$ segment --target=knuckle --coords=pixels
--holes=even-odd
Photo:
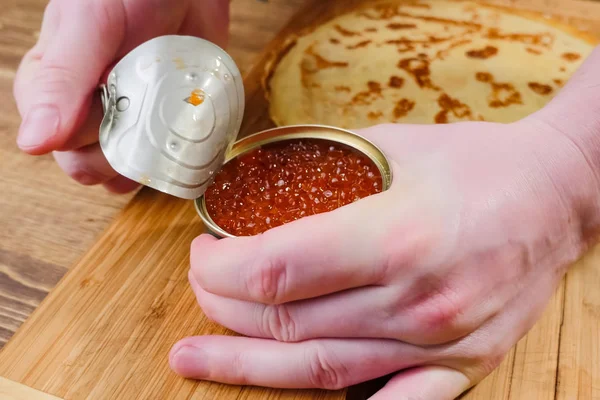
[[[250,384],[247,374],[247,368],[248,364],[244,355],[244,352],[239,352],[234,354],[232,362],[232,374],[233,372],[232,380],[239,385],[246,385]]]
[[[300,340],[297,333],[297,325],[291,314],[288,306],[284,304],[279,305],[269,305],[264,308],[263,317],[263,331],[268,336],[272,337],[276,340],[282,342],[295,342]]]
[[[418,304],[419,310],[416,314],[417,318],[417,326],[420,332],[427,332],[422,339],[427,341],[431,344],[435,344],[446,343],[455,340],[468,333],[471,327],[467,320],[463,318],[464,312],[463,301],[445,290],[442,290],[430,296],[424,303]]]
[[[471,356],[474,363],[481,376],[486,376],[498,367],[502,363],[508,352],[508,349],[496,342],[492,342],[487,340],[483,340],[477,345],[472,347],[472,351]]]
[[[38,95],[59,95],[65,93],[73,93],[77,88],[77,82],[81,82],[81,77],[70,67],[54,63],[44,62],[39,69],[29,84],[36,88],[37,97],[44,97]]]
[[[286,266],[284,262],[277,258],[268,257],[270,258],[261,258],[250,270],[250,278],[248,282],[248,290],[252,297],[258,301],[268,304],[278,304],[283,297],[287,283],[286,270]]]
[[[310,349],[307,363],[309,380],[314,387],[329,390],[339,390],[349,385],[349,374],[343,363],[340,362],[331,351],[328,351],[324,346],[316,345]]]
[[[425,312],[421,315],[421,321],[426,329],[437,331],[446,330],[454,326],[459,313],[457,306],[451,303],[444,301],[433,301],[434,304],[430,304]]]
[[[511,347],[504,344],[498,340],[494,340],[493,337],[482,332],[471,335],[460,341],[453,347],[452,354],[452,358],[456,359],[463,367],[464,373],[469,377],[472,382],[477,382],[491,373],[503,362]]]
[[[496,353],[492,354],[485,358],[480,360],[479,364],[480,376],[484,377],[488,375],[494,371],[503,361],[507,355],[504,353]]]

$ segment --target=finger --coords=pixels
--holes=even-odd
[[[140,184],[125,177],[120,175],[108,181],[103,183],[103,186],[109,191],[116,194],[124,194],[129,193],[139,188]]]
[[[339,295],[332,295],[333,298],[308,300],[277,305],[267,305],[217,296],[202,289],[192,276],[189,276],[190,285],[202,310],[209,319],[233,331],[247,336],[270,339],[286,342],[297,342],[309,339],[342,337],[347,338],[394,338],[402,332],[390,332],[385,325],[381,325],[379,318],[363,314],[361,309],[354,309],[369,298],[380,305],[379,310],[383,310],[387,296],[381,294],[385,290],[377,287],[362,289],[358,289]]]
[[[94,144],[99,141],[99,129],[103,116],[103,112],[101,100],[100,96],[93,96],[89,109],[89,113],[86,119],[77,130],[77,133],[69,137],[64,144],[57,149],[57,151],[64,151],[73,150]]]
[[[444,367],[432,366],[425,366],[412,369],[401,372],[396,375],[378,392],[369,400],[410,400],[414,399],[427,400],[453,400],[457,398],[471,386],[469,379],[463,374],[456,370]]]
[[[385,277],[385,254],[382,245],[388,217],[375,211],[384,208],[385,197],[375,195],[331,212],[307,217],[273,229],[257,236],[216,240],[208,235],[201,236],[192,242],[191,255],[192,271],[199,284],[207,291],[227,297],[272,304],[319,296],[350,288],[381,283]]]
[[[118,50],[124,33],[125,17],[121,0],[107,0],[105,1],[82,1],[74,3],[62,1],[54,1],[49,4],[48,11],[61,22],[52,39],[45,39],[42,55],[25,60],[16,77],[15,88],[16,99],[23,116],[23,122],[19,130],[18,141],[20,148],[31,154],[41,154],[60,149],[74,136],[87,117],[93,93],[99,82],[100,77]],[[41,35],[47,38],[49,34],[45,32]]]
[[[494,312],[489,305],[475,305],[455,315],[444,309],[446,300],[435,306],[435,300],[415,302],[424,296],[410,296],[411,289],[420,294],[420,289],[378,286],[373,286],[350,290],[318,298],[273,305],[268,305],[223,297],[208,292],[201,287],[190,273],[190,284],[203,311],[209,319],[238,333],[248,336],[272,339],[285,342],[295,342],[319,338],[374,338],[399,340],[416,345],[433,345],[452,342],[472,332],[487,321]]]
[[[190,7],[180,30],[180,34],[193,36],[202,37],[214,43],[222,48],[227,48],[229,36],[230,1],[226,0],[205,0],[203,1],[192,1]]]
[[[401,369],[420,364],[430,357],[426,350],[396,341],[327,339],[297,343],[283,343],[271,340],[241,337],[221,336],[187,337],[177,343],[172,349],[169,357],[171,368],[180,375],[187,378],[215,381],[228,384],[263,386],[281,388],[310,388],[339,389],[394,372]]]
[[[53,154],[56,161],[61,168],[66,174],[79,183],[85,185],[93,185],[108,182],[117,177],[118,173],[112,169],[102,152],[100,145],[97,143],[80,149],[63,152],[54,152]]]
[[[17,108],[21,115],[24,115],[23,105],[18,101],[19,95],[22,91],[22,84],[27,83],[30,77],[34,76],[37,70],[44,51],[52,39],[57,34],[60,21],[60,15],[54,3],[50,2],[46,7],[44,12],[42,24],[38,40],[34,47],[25,54],[19,65],[15,81],[13,87],[13,95],[17,100]],[[26,79],[21,79],[23,77]]]

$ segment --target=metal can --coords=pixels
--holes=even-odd
[[[244,112],[244,91],[241,74],[233,59],[223,50],[211,42],[195,37],[171,35],[158,37],[142,44],[126,55],[111,71],[101,93],[105,112],[100,128],[100,142],[102,150],[110,165],[120,174],[139,183],[180,198],[195,199],[205,191],[215,171],[222,165],[227,151],[237,136]]]
[[[387,190],[392,184],[392,169],[388,159],[382,150],[369,140],[351,131],[335,127],[318,125],[295,125],[274,128],[259,132],[245,137],[235,142],[226,157],[225,164],[246,153],[268,144],[297,139],[323,139],[329,142],[345,145],[359,152],[367,157],[377,166],[382,178],[382,191]],[[235,237],[224,230],[215,223],[208,212],[205,196],[203,195],[195,200],[195,206],[198,213],[209,233],[218,238]]]

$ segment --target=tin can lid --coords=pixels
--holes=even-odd
[[[212,180],[212,176],[222,166],[227,152],[235,140],[239,131],[244,111],[244,90],[241,74],[233,59],[221,48],[210,42],[196,37],[169,35],[155,38],[142,44],[126,55],[111,71],[101,93],[104,110],[104,114],[99,133],[101,148],[110,165],[120,174],[139,183],[180,198],[193,199],[200,197]]]

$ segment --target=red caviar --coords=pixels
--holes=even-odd
[[[261,233],[269,229],[308,216],[329,211],[382,191],[382,176],[374,162],[367,156],[347,146],[333,142],[317,139],[306,140],[288,140],[269,144],[243,154],[227,163],[223,167],[217,174],[205,194],[206,207],[209,215],[220,228],[235,236],[248,236]]]

